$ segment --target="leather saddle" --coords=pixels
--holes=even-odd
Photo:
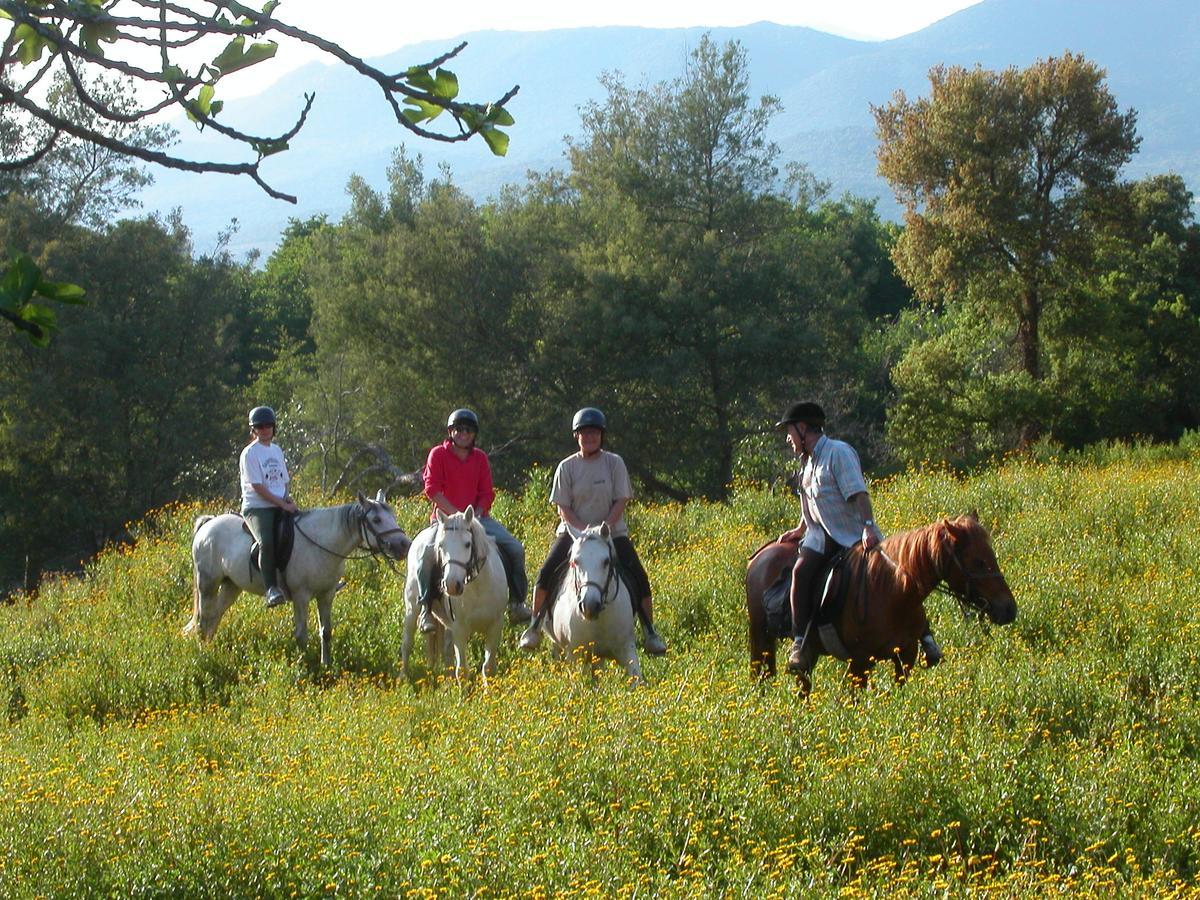
[[[284,572],[291,557],[294,546],[295,524],[296,514],[284,512],[280,510],[275,513],[273,529],[275,542],[275,559],[277,572]],[[251,572],[261,570],[260,555],[260,545],[256,540],[252,545],[250,557]],[[245,532],[253,536],[246,522],[243,518],[242,527]]]
[[[844,548],[830,559],[820,574],[812,580],[814,594],[812,631],[820,635],[822,643],[828,652],[840,658],[847,658],[834,624],[839,620],[844,609],[851,581],[858,569],[855,560],[862,557],[851,557],[851,550]],[[767,620],[768,631],[776,639],[792,637],[792,620],[790,602],[790,591],[795,561],[781,572],[780,576],[764,593],[762,601]],[[813,640],[814,634],[810,633],[809,640]]]

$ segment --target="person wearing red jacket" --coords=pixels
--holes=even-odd
[[[479,427],[478,417],[471,410],[463,408],[452,411],[447,422],[447,439],[430,450],[424,470],[424,493],[436,509],[447,515],[463,512],[470,505],[487,534],[495,540],[504,565],[509,587],[509,618],[512,625],[530,621],[530,612],[525,602],[528,586],[523,545],[489,514],[495,494],[488,455],[475,445]],[[430,605],[439,598],[440,575],[436,571],[436,555],[431,544],[421,562],[417,578],[421,595],[420,630],[428,632],[436,627],[428,613]],[[431,522],[437,514],[431,509]]]

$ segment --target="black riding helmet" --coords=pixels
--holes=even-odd
[[[791,405],[780,420],[774,424],[776,428],[783,428],[790,424],[803,423],[823,428],[825,423],[825,415],[823,409],[815,402],[803,401]]]
[[[453,411],[448,418],[446,428],[452,428],[459,424],[465,424],[470,425],[477,433],[479,429],[479,421],[477,416],[472,410],[464,408],[460,408]]]
[[[268,406],[258,406],[251,410],[248,418],[250,427],[254,428],[269,425],[276,426],[276,418],[274,410]]]
[[[596,427],[606,432],[606,419],[604,413],[599,409],[592,407],[585,407],[576,412],[573,419],[572,428],[572,433],[577,432],[581,429],[587,427]]]

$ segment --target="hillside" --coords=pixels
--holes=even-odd
[[[881,198],[881,210],[895,215],[895,202],[875,172],[873,125],[868,107],[886,101],[898,88],[912,94],[924,91],[928,69],[938,63],[991,67],[1020,66],[1068,50],[1083,53],[1105,67],[1118,102],[1138,109],[1142,148],[1129,170],[1130,177],[1168,171],[1181,173],[1194,190],[1200,183],[1200,55],[1194,52],[1200,29],[1200,6],[1185,0],[1152,0],[1134,5],[1120,0],[986,0],[911,35],[885,42],[862,42],[770,23],[710,30],[716,41],[739,40],[748,49],[755,92],[778,94],[785,108],[773,132],[785,160],[800,160],[840,191]],[[380,185],[393,147],[404,138],[383,101],[337,69],[314,64],[290,74],[262,95],[230,104],[230,121],[253,124],[258,134],[292,121],[305,91],[316,90],[317,102],[307,127],[290,151],[268,161],[263,173],[277,187],[301,195],[298,208],[266,198],[248,181],[162,171],[144,197],[148,210],[180,206],[202,249],[235,216],[242,226],[234,246],[270,248],[289,217],[326,213],[336,217],[346,208],[345,183],[352,172]],[[442,160],[451,164],[456,181],[479,200],[495,195],[503,184],[522,182],[527,171],[562,166],[563,137],[578,132],[578,107],[600,95],[597,77],[604,70],[621,71],[632,84],[674,77],[704,30],[610,28],[523,33],[490,31],[464,35],[470,46],[453,66],[474,97],[498,96],[517,82],[522,89],[511,107],[517,121],[508,158],[493,158],[481,142],[449,147],[409,140],[409,148],[424,155],[430,174]],[[385,68],[433,58],[451,43],[408,44],[380,61]],[[212,140],[182,126],[184,154],[208,152]]]

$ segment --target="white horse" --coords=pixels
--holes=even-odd
[[[424,553],[432,544],[441,568],[444,604],[434,603],[431,611],[438,627],[426,637],[427,656],[431,670],[439,669],[439,656],[444,659],[447,642],[453,646],[455,678],[460,681],[467,665],[467,649],[471,635],[483,634],[485,650],[482,672],[484,680],[495,671],[508,595],[508,585],[502,561],[495,543],[487,533],[469,505],[465,511],[447,516],[437,509],[436,521],[415,537],[409,550],[405,587],[405,615],[401,647],[402,667],[407,671],[420,604],[419,571]]]
[[[321,642],[321,665],[329,666],[332,629],[332,601],[342,578],[346,561],[358,549],[402,559],[411,542],[399,526],[382,490],[373,500],[359,494],[356,503],[304,511],[296,520],[293,550],[283,579],[293,604],[295,640],[302,651],[308,639],[308,615],[310,598],[317,597]],[[251,571],[250,559],[252,539],[244,528],[241,515],[225,514],[217,516],[202,515],[194,521],[192,549],[194,568],[194,604],[192,618],[182,631],[186,634],[195,633],[205,640],[212,638],[225,611],[242,591],[265,595],[265,587],[260,570]]]
[[[543,627],[554,644],[556,657],[571,654],[582,660],[586,672],[594,677],[597,660],[610,659],[623,666],[627,675],[639,684],[643,679],[635,642],[634,613],[629,587],[617,572],[617,555],[608,523],[578,531],[568,527],[573,540],[566,575],[555,596],[552,610]]]

